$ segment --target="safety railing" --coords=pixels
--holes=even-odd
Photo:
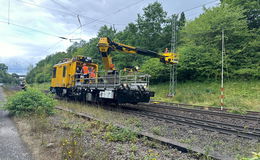
[[[74,82],[75,82],[75,86],[93,87],[96,88],[115,88],[121,85],[132,88],[136,89],[139,87],[137,86],[142,86],[145,88],[149,88],[149,78],[150,76],[146,74],[134,73],[130,75],[126,74],[124,74],[126,73],[121,71],[118,73],[117,71],[113,71],[109,72],[102,71],[96,73],[96,77],[89,77],[89,75],[84,75],[80,73],[76,73]]]

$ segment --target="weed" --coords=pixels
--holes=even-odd
[[[212,150],[213,152],[213,148],[209,146],[207,146],[203,149],[205,150],[204,154],[202,158],[206,160],[211,160],[210,156],[209,155]]]
[[[242,103],[240,99],[229,99],[225,102],[229,104],[229,107],[232,109],[228,112],[239,114],[246,114],[247,110],[251,109],[250,108],[250,107],[245,105],[245,104]]]
[[[102,122],[98,121],[92,121],[88,124],[88,128],[91,129],[99,129],[103,127],[103,126]]]
[[[259,160],[260,158],[260,152],[256,153],[258,152],[252,152],[252,157],[250,158],[241,158],[241,160]]]
[[[130,149],[130,151],[136,153],[138,149],[138,146],[135,144],[131,144]]]
[[[127,119],[126,123],[129,124],[131,124],[135,126],[136,127],[142,127],[142,123],[141,123],[140,119],[136,118],[137,117],[133,117],[128,119]]]
[[[123,141],[121,142],[128,141],[135,142],[137,141],[137,137],[136,133],[131,131],[132,130],[126,129],[124,129],[116,127],[110,124],[106,127],[106,131],[103,137],[105,139],[109,141]]]
[[[163,134],[163,128],[161,126],[157,126],[152,128],[151,129],[152,133],[154,133],[156,135],[162,136]]]
[[[197,139],[194,135],[194,138],[192,135],[192,137],[184,139],[182,139],[178,140],[182,143],[190,144],[197,140]]]
[[[131,152],[130,155],[129,159],[132,160],[136,160],[137,158],[134,153],[135,152]]]
[[[150,149],[146,152],[149,152],[142,158],[145,160],[157,160],[159,156],[159,153],[156,152]]]
[[[62,159],[73,160],[71,159],[76,159],[78,160],[83,159],[84,148],[83,141],[83,134],[84,128],[79,124],[78,124],[74,126],[71,134],[68,138],[64,138],[61,143],[62,145]]]
[[[85,159],[96,160],[104,160],[109,159],[110,151],[101,144],[99,143],[95,143],[97,144],[92,144],[90,148],[83,154],[83,158]]]
[[[120,145],[117,145],[116,150],[118,154],[123,155],[124,151],[122,144],[118,144]]]
[[[177,129],[173,129],[172,133],[174,137],[175,136],[176,136],[178,132],[178,130]]]
[[[150,140],[145,140],[144,143],[146,146],[153,148],[159,148],[159,144],[157,142]]]
[[[35,133],[45,133],[49,131],[50,131],[51,128],[50,125],[49,121],[45,114],[40,114],[42,115],[33,114],[35,115],[31,115],[30,117],[27,117],[29,121],[31,124],[31,131]]]

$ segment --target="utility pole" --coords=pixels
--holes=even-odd
[[[10,24],[10,0],[8,2],[8,24]]]
[[[168,96],[171,97],[173,97],[174,96],[176,92],[177,80],[177,72],[176,74],[177,69],[176,64],[172,64],[170,67],[170,74],[169,91]],[[172,21],[172,29],[171,46],[171,51],[169,52],[176,53],[177,41],[176,25],[177,17],[179,15],[174,15]]]
[[[225,50],[224,43],[224,30],[222,27],[222,48],[221,63],[221,98],[220,96],[221,100],[220,99],[221,103],[221,110],[223,110],[224,104],[224,67],[223,69],[224,63],[224,54]]]

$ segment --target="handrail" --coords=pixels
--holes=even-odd
[[[82,77],[85,76],[81,73],[77,73],[73,76],[75,77],[74,81],[76,86],[95,86],[96,88],[102,86],[105,88],[109,87],[109,88],[113,87],[114,88],[118,87],[119,85],[132,86],[136,86],[140,85],[146,87],[144,88],[149,88],[149,79],[150,75],[146,74],[138,75],[140,74],[126,75],[122,75],[122,73],[120,72],[116,72],[113,74],[109,74],[102,76],[86,78]],[[101,74],[97,74],[96,72],[96,75],[103,75]],[[102,72],[101,70],[101,73],[105,73],[107,72]]]

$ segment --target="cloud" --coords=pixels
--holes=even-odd
[[[8,0],[0,0],[1,5],[0,10],[0,45],[1,49],[0,58],[0,62],[6,62],[8,66],[17,67],[11,63],[14,61],[22,68],[27,68],[29,64],[34,64],[46,56],[59,51],[64,51],[73,43],[69,41],[60,39],[59,36],[73,39],[81,38],[87,41],[96,35],[99,28],[105,24],[110,25],[114,25],[117,30],[122,30],[129,22],[135,22],[138,13],[142,13],[142,9],[149,4],[158,0],[133,0],[129,1],[117,0],[43,0],[12,0],[10,4],[10,10],[8,11]],[[175,13],[209,2],[211,0],[159,0],[162,4],[165,10],[168,12],[168,16]],[[193,18],[202,13],[202,6],[188,13]],[[78,29],[80,25],[77,15],[79,15],[79,17],[81,24],[85,24],[82,29]],[[9,20],[12,24],[3,23],[8,21],[8,14],[9,12]],[[27,27],[15,26],[14,24],[18,24]],[[207,6],[217,5],[213,3]]]

